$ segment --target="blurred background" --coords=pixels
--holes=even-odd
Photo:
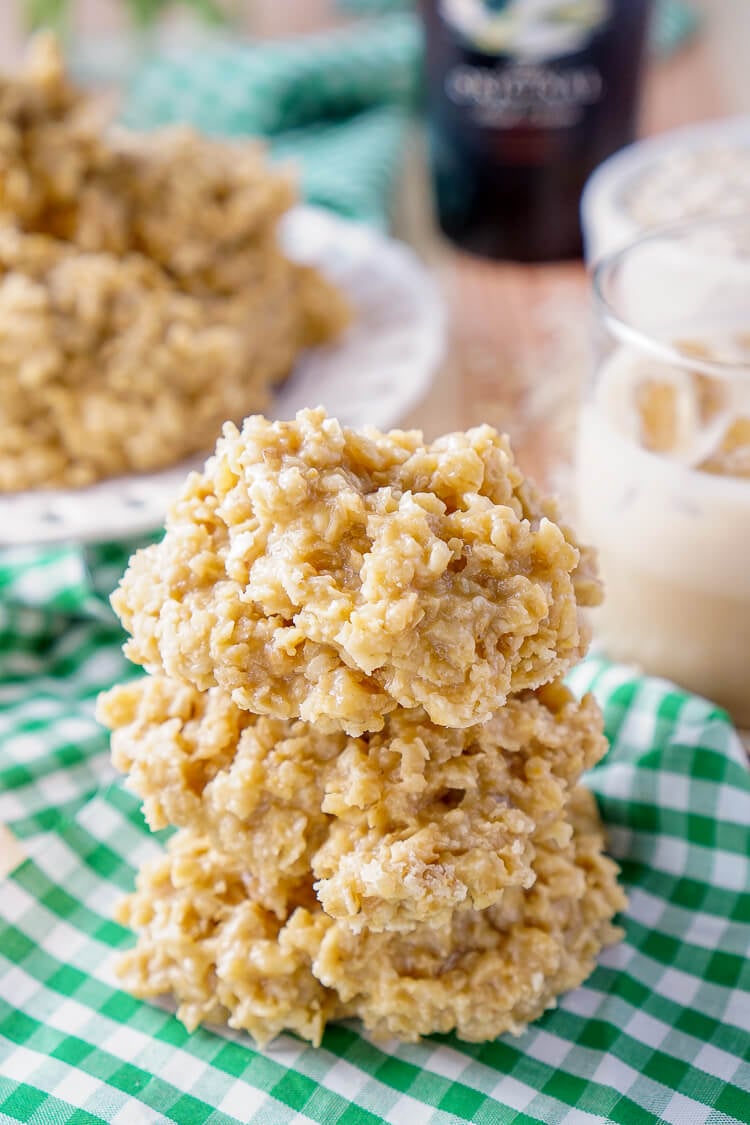
[[[125,121],[138,127],[187,118],[212,131],[273,133],[273,149],[303,166],[302,187],[307,198],[391,231],[411,245],[436,274],[446,302],[449,327],[448,354],[430,395],[407,420],[431,434],[484,421],[511,431],[523,465],[543,482],[565,492],[580,383],[587,368],[587,283],[581,262],[567,261],[528,266],[473,257],[448,243],[438,232],[435,221],[420,90],[421,44],[419,23],[409,0],[204,0],[13,0],[0,6],[0,64],[11,68],[18,62],[31,27],[50,24],[59,30],[75,78],[123,94]],[[641,99],[639,134],[654,134],[688,123],[750,112],[750,4],[745,0],[656,0]],[[248,101],[243,83],[241,55],[246,48],[255,74],[266,51],[269,82]],[[231,66],[210,68],[212,58],[225,59],[231,45]],[[175,72],[164,70],[170,54],[177,59]],[[299,123],[315,126],[302,138]],[[326,34],[335,27],[342,41]],[[330,186],[339,161],[340,175]],[[298,37],[318,35],[311,43]]]

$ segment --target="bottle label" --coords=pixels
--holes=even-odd
[[[440,0],[441,18],[466,40],[466,45],[487,54],[508,56],[526,62],[538,62],[576,53],[582,49],[611,14],[612,0]]]
[[[601,71],[586,56],[589,45],[612,15],[612,0],[440,0],[439,8],[442,19],[463,42],[470,56],[448,68],[444,77],[444,93],[477,127],[509,129],[524,127],[548,129],[570,128],[580,122],[588,107],[595,105],[606,93]]]

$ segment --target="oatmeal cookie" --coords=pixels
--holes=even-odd
[[[289,175],[270,166],[262,143],[244,138],[209,138],[186,126],[177,126],[138,136],[119,129],[112,137],[113,150],[128,171],[116,190],[123,208],[123,222],[118,234],[119,244],[112,242],[112,227],[84,228],[84,215],[76,238],[81,244],[118,253],[136,250],[161,266],[180,289],[200,296],[230,295],[262,283],[266,256],[279,252],[276,228],[281,217],[297,200],[297,192]]]
[[[592,972],[598,952],[620,936],[611,918],[626,903],[616,881],[616,865],[602,855],[603,839],[593,799],[579,789],[571,800],[572,837],[563,847],[550,842],[540,847],[535,861],[536,881],[530,890],[517,889],[496,908],[458,913],[445,926],[421,925],[408,934],[356,932],[309,902],[293,906],[285,923],[262,910],[249,896],[238,864],[186,830],[172,838],[167,855],[143,869],[137,891],[120,905],[118,919],[139,932],[137,946],[120,960],[119,972],[126,987],[142,997],[171,991],[179,1002],[178,1016],[191,1028],[203,1020],[225,1020],[233,1027],[248,1029],[261,1045],[287,1028],[318,1044],[327,1019],[356,1014],[376,1036],[415,1040],[430,1033],[455,1031],[460,1038],[481,1042],[508,1031],[516,1034],[553,1004],[560,993],[579,984]]]
[[[159,469],[210,446],[226,417],[241,418],[249,405],[268,402],[272,385],[286,376],[299,350],[321,336],[318,302],[308,309],[309,280],[305,271],[278,255],[266,258],[264,285],[230,299],[202,300],[176,291],[159,267],[141,255],[87,254],[60,240],[0,226],[0,492],[34,487],[81,486],[120,472]],[[334,299],[330,307],[334,320],[338,306]]]
[[[571,800],[570,817],[573,833],[566,847],[550,843],[539,846],[534,863],[535,881],[531,889],[511,888],[499,905],[480,912],[457,912],[444,927],[422,926],[403,934],[353,934],[349,927],[318,914],[318,935],[311,940],[311,929],[304,925],[299,943],[311,955],[313,975],[325,985],[335,989],[343,1003],[351,1003],[369,1031],[382,1038],[394,1036],[407,1041],[436,1032],[456,1032],[459,1038],[481,1042],[507,1032],[519,1034],[555,1002],[558,995],[579,985],[593,971],[599,951],[622,936],[611,919],[627,902],[616,880],[617,866],[602,854],[604,841],[593,797],[578,789]],[[291,942],[297,946],[296,929],[302,919],[298,914],[286,926]]]
[[[249,1031],[261,1046],[287,1029],[318,1044],[327,1021],[350,1014],[334,990],[327,989],[311,974],[309,954],[285,941],[283,922],[253,901],[241,867],[210,848],[205,840],[183,831],[170,839],[166,854],[144,867],[137,879],[137,891],[117,906],[116,919],[142,933],[138,946],[121,958],[118,968],[126,987],[141,997],[155,997],[170,992],[179,1003],[178,1016],[191,1031],[202,1022],[224,1023]]]
[[[99,701],[99,718],[112,729],[112,754],[116,767],[128,774],[128,785],[144,799],[144,810],[152,829],[174,824],[210,838],[214,846],[242,866],[256,902],[284,918],[295,895],[314,878],[318,898],[327,914],[347,921],[352,930],[408,930],[421,921],[444,926],[456,910],[482,909],[500,901],[508,887],[530,887],[536,846],[546,840],[568,841],[565,802],[583,771],[600,759],[606,748],[598,709],[591,696],[578,703],[559,682],[511,700],[485,724],[459,731],[435,726],[422,711],[394,711],[381,731],[354,738],[339,731],[325,734],[300,721],[258,717],[236,707],[220,688],[201,693],[185,683],[148,677],[113,689]]]
[[[250,141],[210,140],[184,128],[140,136],[105,130],[97,106],[67,81],[55,42],[44,36],[35,42],[27,71],[15,78],[0,78],[0,492],[46,487],[80,487],[120,473],[157,470],[212,447],[223,422],[266,407],[275,386],[287,378],[301,350],[337,337],[350,318],[345,299],[315,269],[288,261],[279,244],[277,223],[296,197],[288,176],[270,168],[260,146]]]
[[[26,229],[64,236],[75,224],[92,178],[106,178],[117,173],[118,158],[101,142],[102,114],[96,103],[67,81],[60,53],[53,37],[40,34],[32,42],[25,70],[20,75],[0,76],[0,215]],[[116,225],[118,220],[117,211],[107,211]]]
[[[297,199],[289,174],[270,169],[262,144],[253,140],[208,138],[183,125],[140,135],[123,129],[107,129],[101,104],[69,82],[55,38],[41,34],[32,41],[26,68],[20,75],[0,78],[0,215],[30,232],[45,233],[73,243],[83,250],[121,255],[137,252],[164,268],[177,288],[202,295],[231,295],[262,280],[265,255],[278,252],[275,233],[278,220]]]
[[[216,847],[240,864],[256,901],[284,918],[299,887],[311,884],[312,857],[327,837],[331,817],[321,809],[325,777],[348,741],[344,733],[322,734],[303,722],[259,717],[237,708],[219,688],[200,694],[192,686],[160,677],[149,677],[116,687],[99,699],[98,718],[113,730],[111,744],[114,766],[128,774],[127,785],[143,798],[145,818],[154,831],[169,824],[191,829],[210,838]]]
[[[456,912],[484,909],[501,901],[509,888],[529,888],[534,882],[536,849],[546,842],[567,843],[570,834],[565,805],[583,770],[597,762],[606,750],[599,711],[591,696],[578,704],[560,683],[510,699],[488,722],[463,730],[444,729],[429,722],[422,712],[392,712],[382,733],[353,739],[335,762],[326,781],[322,808],[335,815],[326,840],[313,858],[316,894],[326,913],[345,922],[352,931],[409,931],[419,923],[445,926]]]
[[[204,472],[192,474],[170,513],[164,542],[136,554],[111,604],[132,636],[125,650],[130,659],[152,671],[191,682],[202,691],[219,684],[240,708],[281,718],[300,717],[327,730],[342,728],[353,734],[381,729],[393,709],[421,707],[439,725],[461,728],[487,720],[511,695],[556,679],[579,658],[587,640],[579,624],[575,579],[582,557],[571,532],[554,522],[516,466],[507,440],[487,425],[426,444],[420,432],[350,430],[318,409],[301,411],[294,422],[270,422],[261,416],[248,417],[241,432],[229,424]],[[578,592],[581,604],[590,604],[598,589],[586,566]]]

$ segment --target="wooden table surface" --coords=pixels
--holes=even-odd
[[[448,354],[431,392],[405,422],[424,429],[429,438],[443,431],[488,422],[509,432],[524,469],[565,498],[569,488],[571,451],[579,389],[588,367],[588,301],[586,273],[581,263],[529,266],[486,262],[457,252],[435,232],[421,135],[416,131],[404,167],[394,215],[396,234],[410,243],[438,275],[445,298],[449,325]],[[670,59],[652,63],[647,77],[642,116],[642,133],[649,134],[694,121],[750,110],[750,3],[746,0],[693,0],[707,14],[702,36]],[[317,29],[331,23],[335,7],[327,0],[257,0],[251,6],[253,32],[273,36]],[[20,56],[22,31],[14,4],[0,3],[0,65],[8,65]],[[111,0],[81,0],[82,21],[94,27],[110,27],[117,17]],[[0,875],[17,864],[24,855],[7,830],[0,825]]]

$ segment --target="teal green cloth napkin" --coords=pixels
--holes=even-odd
[[[652,47],[656,53],[665,56],[672,54],[693,38],[700,28],[701,20],[698,10],[681,0],[657,0],[652,27]]]

